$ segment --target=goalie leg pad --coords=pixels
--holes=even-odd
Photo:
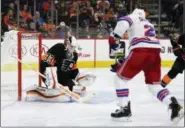
[[[36,101],[51,102],[67,102],[71,101],[71,98],[69,96],[65,95],[66,94],[59,89],[50,89],[42,87],[34,86],[33,88],[33,86],[29,88],[26,92],[26,96],[25,100],[28,101]],[[67,88],[68,90],[68,87],[64,87]]]
[[[56,71],[57,73],[57,67],[46,67],[46,77],[45,84],[46,84],[48,88],[58,88],[56,83],[58,83],[57,75]]]

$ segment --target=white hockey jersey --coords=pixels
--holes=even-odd
[[[119,35],[121,37],[127,31],[129,39],[130,44],[129,45],[129,49],[131,50],[135,48],[159,48],[160,50],[161,46],[159,41],[156,37],[156,34],[154,26],[146,19],[145,18],[145,14],[144,10],[139,9],[135,9],[131,14],[124,17],[119,18],[116,26],[114,30],[114,33]]]

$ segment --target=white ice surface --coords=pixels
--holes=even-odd
[[[170,116],[168,111],[168,107],[160,102],[148,91],[147,87],[144,82],[144,78],[142,72],[129,82],[132,113],[132,122],[119,122],[113,121],[110,117],[110,113],[115,111],[116,107],[116,98],[113,79],[114,74],[110,72],[108,68],[98,68],[96,69],[82,69],[82,71],[90,72],[96,75],[97,79],[93,85],[89,89],[89,91],[97,91],[97,96],[87,103],[80,104],[75,102],[65,103],[57,103],[35,102],[30,102],[10,100],[12,95],[7,96],[8,91],[1,90],[1,125],[4,126],[170,126]],[[182,104],[184,104],[184,74],[179,74],[177,78],[172,81],[168,87],[171,92],[179,99]],[[1,80],[2,86],[5,85],[15,86],[17,82],[16,72],[1,72]],[[34,77],[36,75],[32,72],[24,72],[24,83],[23,90],[30,85],[37,83]],[[166,68],[162,70],[162,76],[167,73],[170,69]],[[184,119],[182,119],[177,126],[184,126]]]

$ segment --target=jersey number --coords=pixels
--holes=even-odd
[[[145,36],[149,36],[150,37],[156,36],[155,30],[153,26],[148,25],[144,25],[145,32]]]

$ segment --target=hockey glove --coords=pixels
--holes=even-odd
[[[75,62],[74,60],[65,59],[62,61],[61,70],[65,72],[66,72],[71,70]]]
[[[116,63],[111,65],[111,67],[110,71],[115,72],[119,69],[121,65],[125,62],[126,58],[125,57],[121,57],[117,59]]]
[[[112,59],[121,57],[125,56],[124,52],[125,54],[125,46],[124,42],[119,42],[119,44],[115,43],[114,44],[110,43],[109,44],[109,57]]]

